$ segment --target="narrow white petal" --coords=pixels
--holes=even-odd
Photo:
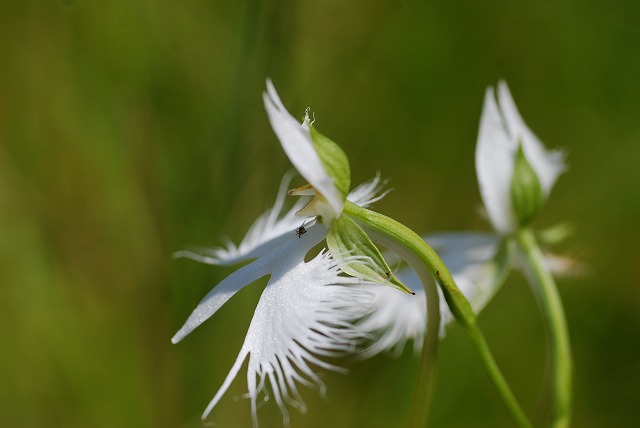
[[[342,212],[344,202],[334,184],[333,180],[329,175],[323,165],[318,154],[314,148],[308,126],[299,123],[286,109],[280,99],[271,81],[267,79],[267,90],[263,95],[264,104],[272,127],[289,159],[298,171],[319,193],[323,195],[337,216]]]
[[[476,147],[476,169],[481,195],[486,209],[494,229],[501,233],[509,233],[515,229],[517,224],[511,201],[510,188],[514,165],[514,158],[518,142],[507,133],[506,124],[497,104],[493,88],[489,87],[486,91],[480,123],[478,139]]]
[[[306,233],[299,238],[294,235],[286,241],[251,263],[239,269],[224,279],[208,293],[196,307],[185,323],[171,340],[174,344],[178,342],[210,317],[239,290],[258,279],[284,266],[290,266],[291,254],[296,253],[306,253],[326,236],[326,228],[322,225],[316,225],[309,228]]]
[[[355,204],[366,208],[385,197],[392,189],[384,189],[388,181],[389,180],[382,180],[379,172],[377,172],[375,177],[371,180],[361,184],[349,192],[347,199]]]
[[[498,87],[498,99],[508,132],[515,141],[519,140],[522,142],[526,157],[536,172],[540,181],[545,197],[549,194],[554,184],[558,177],[565,169],[565,165],[564,161],[565,155],[563,151],[559,150],[547,150],[543,144],[524,122],[516,106],[506,82],[500,81]]]
[[[295,173],[292,171],[284,176],[281,182],[277,197],[273,207],[261,215],[253,224],[241,242],[238,246],[229,241],[225,247],[212,249],[202,248],[189,251],[179,251],[174,253],[174,257],[186,257],[204,263],[216,265],[225,265],[234,264],[241,261],[257,258],[265,254],[285,241],[295,235],[297,229],[302,225],[302,220],[294,214],[308,203],[308,198],[297,198],[296,203],[283,214],[285,200],[290,182]]]
[[[371,296],[360,288],[361,280],[349,277],[339,276],[340,271],[327,252],[323,252],[306,264],[303,260],[306,251],[293,250],[287,261],[280,264],[274,270],[257,306],[238,359],[229,376],[235,376],[237,366],[249,353],[248,378],[249,395],[255,420],[256,400],[268,378],[276,402],[282,411],[286,426],[288,420],[287,403],[304,412],[306,408],[297,389],[297,382],[309,386],[317,385],[322,391],[325,387],[308,364],[312,364],[331,370],[340,369],[325,362],[319,357],[326,356],[337,356],[353,350],[355,341],[360,334],[352,328],[351,321],[363,315],[369,308],[367,304]],[[207,409],[205,416],[217,402],[228,386],[227,380]]]
[[[375,338],[363,354],[364,358],[386,351],[401,352],[408,340],[413,338],[415,352],[420,351],[423,341],[427,316],[424,290],[417,276],[411,269],[405,268],[396,274],[404,284],[415,292],[416,296],[411,296],[386,287],[369,287],[368,290],[374,294],[373,305],[378,309],[358,325],[363,331]],[[469,301],[475,313],[479,313],[495,293],[501,284],[495,280],[497,272],[493,259],[498,249],[499,239],[496,235],[477,233],[444,233],[424,237],[437,251],[448,268],[461,291]],[[439,288],[441,317],[440,336],[444,336],[446,326],[454,319]]]

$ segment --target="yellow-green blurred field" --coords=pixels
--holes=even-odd
[[[637,422],[640,372],[640,2],[591,0],[466,2],[377,0],[331,1],[166,1],[2,0],[0,12],[0,427],[199,427],[199,415],[221,383],[238,352],[264,281],[247,288],[182,343],[173,347],[168,341],[203,295],[231,270],[171,259],[171,253],[191,245],[217,245],[225,234],[238,241],[256,216],[272,204],[281,175],[291,167],[268,124],[260,95],[270,75],[289,109],[301,117],[306,106],[314,108],[317,128],[343,146],[351,160],[354,184],[382,172],[395,190],[376,207],[420,232],[490,228],[477,214],[480,199],[474,172],[474,147],[484,88],[505,77],[527,123],[549,147],[566,147],[570,169],[560,180],[536,225],[541,228],[569,220],[576,233],[554,251],[579,260],[586,268],[582,277],[558,279],[571,333],[575,367],[574,427],[630,426]],[[344,361],[351,374],[324,373],[329,397],[305,389],[309,414],[292,413],[293,427],[396,427],[406,423],[417,371],[417,360],[408,349],[400,358],[379,357],[362,363]],[[539,427],[546,421],[544,329],[534,299],[522,276],[514,273],[479,319],[499,362],[526,411]],[[463,331],[453,328],[441,346],[432,421],[434,427],[513,426]],[[249,402],[239,398],[246,390],[244,370],[210,417],[216,427],[242,427],[250,425]],[[263,427],[281,426],[281,415],[272,401],[258,411]]]

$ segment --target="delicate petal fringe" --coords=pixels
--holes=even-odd
[[[256,400],[261,392],[265,393],[265,380],[269,380],[274,399],[282,412],[285,425],[289,422],[287,404],[303,412],[307,410],[297,388],[298,383],[310,387],[315,386],[323,393],[326,387],[308,364],[312,364],[329,370],[341,369],[324,361],[320,357],[337,357],[353,351],[361,333],[353,327],[352,321],[365,315],[370,309],[371,294],[363,289],[369,285],[356,278],[341,276],[341,271],[327,251],[322,252],[307,264],[302,260],[306,251],[294,251],[288,257],[296,261],[294,266],[287,262],[276,266],[257,306],[243,345],[236,361],[220,389],[216,394],[203,415],[203,420],[218,402],[236,375],[245,358],[249,355],[247,378],[254,426],[257,425]]]
[[[313,145],[308,125],[306,121],[301,124],[287,111],[270,79],[267,79],[267,90],[263,95],[264,104],[272,127],[289,159],[298,171],[328,202],[337,217],[342,211],[344,202],[342,197],[335,186],[332,178],[327,172],[320,158]]]
[[[377,309],[370,315],[362,319],[358,325],[364,335],[370,336],[370,342],[362,353],[362,357],[367,358],[382,352],[390,351],[396,355],[401,353],[408,339],[414,340],[414,350],[419,353],[423,343],[427,314],[424,290],[419,279],[413,270],[407,268],[401,270],[396,276],[417,295],[411,296],[388,287],[368,287],[374,296],[372,304]],[[496,269],[493,259],[498,249],[499,241],[497,235],[477,233],[445,233],[424,237],[435,248],[449,269],[461,291],[470,302],[474,312],[479,313],[495,293],[500,285],[496,280]],[[454,319],[439,288],[441,317],[440,336],[444,336],[446,328]]]
[[[385,197],[385,196],[394,189],[384,189],[389,180],[382,180],[380,172],[377,172],[375,177],[373,179],[362,184],[353,189],[348,195],[347,199],[355,204],[365,208],[371,207],[371,205]]]
[[[294,214],[308,203],[308,198],[296,198],[296,202],[292,207],[285,211],[284,206],[287,190],[295,172],[291,171],[284,176],[281,182],[276,200],[273,207],[261,215],[253,224],[238,246],[228,240],[225,247],[211,249],[203,248],[187,251],[179,251],[174,253],[174,257],[186,257],[203,263],[215,265],[228,265],[237,263],[241,261],[257,258],[265,254],[285,241],[295,235],[296,230],[302,225],[303,220]],[[314,223],[309,223],[308,226]]]
[[[176,251],[172,256],[176,258],[188,258],[202,263],[214,265],[229,265],[260,257],[295,234],[298,228],[303,225],[303,220],[295,213],[308,203],[308,198],[296,198],[296,203],[285,211],[284,207],[288,187],[296,172],[291,171],[282,178],[274,206],[259,217],[252,225],[238,246],[228,239],[224,247],[214,248],[195,248],[191,250]],[[388,194],[392,189],[383,190],[388,180],[382,180],[378,172],[375,178],[360,185],[350,192],[348,199],[355,204],[366,207],[378,201]],[[305,223],[305,228],[315,224],[313,219],[311,222]]]

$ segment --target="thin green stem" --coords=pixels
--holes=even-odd
[[[403,258],[416,273],[422,282],[425,293],[427,312],[425,334],[420,362],[418,378],[411,408],[410,419],[408,426],[414,428],[422,428],[428,425],[430,411],[433,394],[433,387],[435,383],[437,360],[437,355],[439,343],[440,315],[440,298],[431,272],[422,260],[416,256],[404,246],[394,239],[390,239],[384,234],[373,231],[372,238],[376,241]]]
[[[551,426],[555,428],[564,428],[569,426],[571,418],[572,368],[571,354],[568,330],[561,299],[552,275],[547,267],[541,250],[531,229],[526,228],[519,231],[516,235],[516,239],[526,262],[527,273],[539,303],[543,316],[550,344],[553,393],[552,398],[552,417]]]
[[[422,238],[410,229],[398,222],[383,215],[358,206],[347,201],[345,205],[344,212],[360,221],[363,227],[372,239],[399,253],[412,267],[418,266],[424,273],[425,267],[437,280],[450,309],[453,314],[470,336],[480,355],[482,361],[489,376],[510,413],[519,426],[529,428],[531,424],[513,394],[497,365],[493,357],[478,325],[474,314],[469,303],[459,290],[447,268],[438,255]],[[430,283],[429,278],[420,277],[424,284]],[[418,386],[418,393],[421,393],[422,386]],[[437,338],[438,322],[435,335]]]

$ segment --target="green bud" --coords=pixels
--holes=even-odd
[[[512,204],[519,226],[525,226],[529,224],[542,207],[544,200],[541,186],[536,172],[526,158],[522,145],[520,143],[515,158],[514,169],[511,184],[511,196]]]
[[[353,276],[392,287],[410,294],[415,294],[397,279],[391,270],[378,249],[358,224],[352,219],[346,215],[342,215],[334,220],[326,239],[327,243],[332,255],[340,264],[340,268],[346,273]]]
[[[350,188],[350,167],[348,158],[342,149],[334,142],[319,132],[311,125],[310,133],[314,147],[319,155],[321,161],[327,172],[333,179],[335,187],[346,200]]]

